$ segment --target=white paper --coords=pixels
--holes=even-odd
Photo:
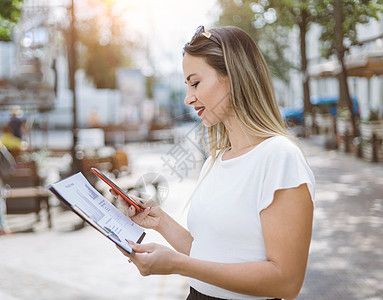
[[[140,237],[144,231],[144,229],[135,223],[121,212],[91,185],[83,175],[81,172],[51,185],[72,207],[76,207],[89,218],[100,227],[101,227],[105,234],[110,236],[117,243],[130,252],[132,250],[127,241],[130,240],[136,242]]]

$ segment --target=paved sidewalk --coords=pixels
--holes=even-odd
[[[317,186],[314,230],[306,279],[300,295],[297,299],[383,299],[383,165],[367,163],[352,156],[332,151],[327,151],[304,140],[302,146],[317,179]],[[50,299],[132,299],[136,300],[185,299],[187,292],[187,280],[179,276],[161,276],[141,277],[133,265],[115,249],[113,244],[89,227],[76,231],[71,231],[73,225],[78,223],[78,218],[70,212],[63,212],[55,207],[53,219],[54,228],[49,231],[42,224],[35,227],[35,233],[22,233],[0,237],[0,299],[9,300]],[[143,174],[147,172],[159,172],[165,176],[169,183],[169,196],[163,204],[165,210],[185,225],[185,213],[183,209],[195,185],[197,172],[187,179],[180,180],[165,167],[162,159],[173,145],[158,145],[136,145],[131,148],[131,158],[135,169]],[[16,216],[11,219],[13,226],[19,221],[29,225],[34,217]],[[149,231],[146,240],[165,244],[162,238],[154,232]]]
[[[46,215],[41,222],[33,226],[34,232],[16,234],[5,236],[0,236],[0,300],[50,300],[54,299],[65,300],[89,299],[100,300],[118,299],[151,300],[173,300],[185,299],[188,291],[187,279],[180,276],[160,276],[142,277],[134,265],[128,263],[127,258],[120,253],[114,245],[97,232],[88,226],[77,231],[73,231],[74,226],[80,224],[81,220],[70,211],[63,211],[58,207],[52,209],[53,230],[48,230],[46,226]],[[174,176],[160,157],[166,158],[169,151],[174,146],[167,144],[138,144],[129,146],[130,158],[135,178],[151,172],[157,172],[166,177],[169,185],[168,196],[161,206],[184,226],[186,221],[186,213],[185,206],[193,190],[198,172],[198,166],[194,169],[189,178],[181,178]],[[34,215],[10,215],[9,224],[11,228],[22,230],[30,228],[34,220]],[[167,245],[165,240],[156,232],[147,229],[146,242],[154,242]],[[58,201],[52,197],[52,202]],[[125,182],[123,177],[120,181]]]
[[[317,182],[316,203],[313,235],[307,272],[304,286],[298,299],[342,299],[353,300],[368,299],[375,300],[383,298],[383,163],[374,164],[363,161],[350,155],[333,151],[327,151],[306,141],[303,145],[309,162],[315,174]]]

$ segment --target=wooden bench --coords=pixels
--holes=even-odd
[[[2,180],[4,187],[4,198],[6,202],[7,214],[23,214],[36,213],[36,222],[40,221],[40,211],[44,208],[46,209],[48,216],[48,227],[52,228],[49,202],[49,198],[51,195],[47,190],[42,187],[43,183],[39,175],[36,162],[32,161],[17,161],[14,172],[7,176],[3,176]]]
[[[10,188],[6,189],[5,195],[5,199],[7,207],[7,214],[18,214],[35,213],[37,218],[36,219],[37,222],[40,221],[40,212],[44,206],[47,213],[48,224],[48,228],[52,228],[49,200],[50,195],[49,191],[42,187],[36,186],[38,187],[26,187]]]

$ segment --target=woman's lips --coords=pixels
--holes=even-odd
[[[198,116],[200,117],[202,114],[205,108],[206,107],[197,107],[193,108],[197,111],[198,111]]]

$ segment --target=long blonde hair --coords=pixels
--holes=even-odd
[[[214,68],[219,76],[227,76],[230,84],[230,97],[229,102],[233,109],[237,118],[249,133],[264,138],[280,135],[290,137],[286,130],[285,124],[281,116],[275,97],[274,90],[270,73],[264,58],[258,47],[254,41],[246,32],[239,28],[230,26],[213,29],[209,31],[219,40],[220,45],[202,35],[195,39],[192,44],[188,43],[184,46],[184,53],[188,53],[189,55],[204,58],[207,64]],[[223,124],[220,123],[208,128],[209,144],[209,149],[204,148],[212,157],[214,162],[218,154],[231,146],[227,130]]]

